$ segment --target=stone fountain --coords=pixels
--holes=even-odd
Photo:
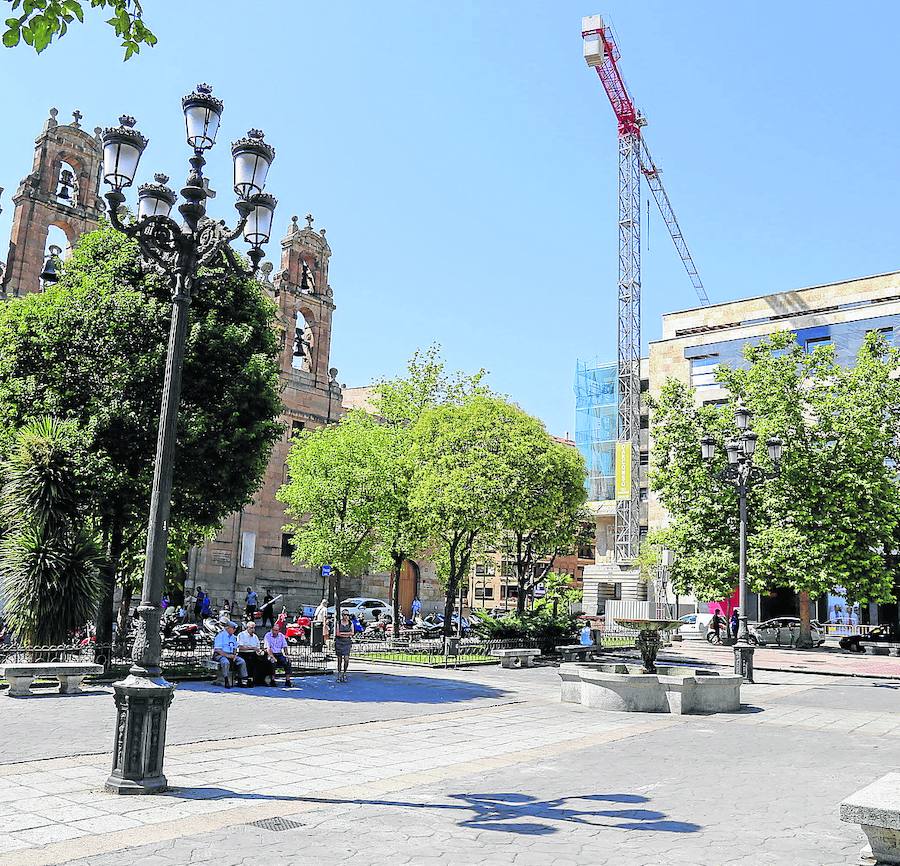
[[[680,666],[656,666],[656,659],[662,640],[662,633],[678,627],[680,622],[669,619],[617,619],[618,623],[638,630],[637,644],[642,660],[642,666],[622,662],[564,663],[559,670],[562,700],[604,710],[685,714],[736,712],[740,707],[740,686],[744,678],[736,674],[721,674],[717,671]]]

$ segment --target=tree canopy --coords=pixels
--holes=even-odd
[[[55,40],[63,37],[73,22],[84,23],[84,10],[88,5],[87,0],[6,0],[14,15],[4,20],[6,28],[2,36],[3,45],[8,48],[14,48],[22,42],[32,47],[36,53],[41,53]],[[143,10],[140,0],[90,0],[90,8],[109,11],[113,15],[105,21],[115,32],[125,50],[125,60],[140,52],[141,45],[154,46],[158,40],[142,19]]]
[[[748,581],[750,590],[764,593],[783,586],[814,598],[840,587],[854,602],[887,601],[893,589],[893,576],[886,562],[900,518],[900,493],[895,472],[900,424],[900,354],[876,334],[869,334],[853,367],[837,365],[832,346],[805,353],[790,333],[780,333],[745,348],[746,368],[718,370],[718,380],[753,412],[753,428],[762,444],[768,436],[779,435],[785,443],[781,467],[770,479],[753,485],[749,494]],[[723,441],[734,436],[733,405],[696,407],[692,390],[680,382],[668,381],[653,408],[653,467],[650,481],[670,515],[672,524],[649,540],[652,546],[663,541],[676,552],[671,578],[680,591],[694,591],[700,599],[714,600],[731,594],[737,578],[738,509],[734,490],[716,477],[725,464]],[[699,439],[708,432],[718,441],[717,460],[712,472],[701,460]],[[756,465],[771,471],[765,448],[761,445],[755,452]]]
[[[0,304],[0,444],[30,420],[47,415],[79,425],[91,518],[103,541],[110,570],[106,570],[107,596],[97,629],[111,613],[111,582],[121,556],[129,547],[143,548],[150,494],[171,310],[170,287],[161,276],[143,271],[136,244],[107,226],[83,236],[63,266],[60,281],[49,289]],[[184,366],[182,396],[177,435],[171,525],[198,538],[252,498],[262,478],[272,445],[281,431],[276,337],[273,328],[274,307],[254,280],[234,275],[220,265],[203,272],[194,292]]]

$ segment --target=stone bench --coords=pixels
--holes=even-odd
[[[557,646],[556,649],[561,655],[564,662],[588,661],[592,653],[602,648],[592,644],[588,645],[576,644],[572,645]]]
[[[900,643],[896,642],[874,641],[863,641],[859,642],[860,647],[865,648],[868,654],[888,656],[893,651],[895,655],[900,656]]]
[[[870,844],[862,850],[862,862],[872,862],[888,864],[900,864],[900,773],[888,773],[877,781],[855,793],[840,805],[840,817],[842,821],[860,825]]]
[[[497,656],[500,660],[501,667],[506,668],[512,668],[533,667],[533,659],[540,655],[540,650],[536,649],[517,648],[513,649],[501,649],[492,651],[492,655]]]
[[[84,677],[90,674],[101,674],[104,666],[98,664],[77,662],[46,662],[42,663],[10,663],[0,666],[0,676],[9,682],[8,697],[22,697],[32,695],[31,688],[32,681],[39,677],[55,677],[60,682],[59,694],[75,694],[81,692],[81,684]]]

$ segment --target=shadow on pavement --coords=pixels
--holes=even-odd
[[[451,803],[402,801],[360,798],[335,798],[295,795],[272,795],[235,791],[214,787],[204,788],[171,788],[164,796],[182,799],[228,799],[256,801],[278,801],[319,805],[359,805],[442,811],[472,812],[458,821],[458,826],[462,827],[534,836],[556,834],[562,827],[553,824],[576,824],[615,829],[679,833],[692,833],[701,830],[701,825],[669,819],[665,813],[645,808],[603,809],[588,808],[593,803],[628,804],[646,804],[650,799],[642,795],[618,793],[579,795],[541,800],[530,795],[517,793],[463,794],[450,794]]]
[[[380,673],[356,673],[351,673],[350,682],[340,684],[331,676],[294,677],[292,688],[261,686],[246,689],[240,688],[225,689],[210,682],[191,682],[179,684],[178,691],[232,695],[236,702],[256,698],[347,703],[387,702],[421,704],[450,704],[477,699],[504,697],[511,693],[501,689],[466,680],[430,678]]]

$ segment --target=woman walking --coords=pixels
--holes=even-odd
[[[334,643],[337,662],[337,682],[346,682],[354,628],[348,611],[344,608],[336,625]]]

